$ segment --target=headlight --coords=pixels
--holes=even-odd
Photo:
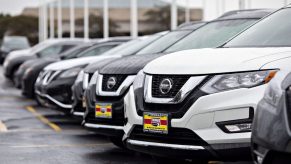
[[[136,77],[133,83],[133,89],[135,90],[139,88],[142,88],[144,84],[145,76],[144,72],[143,71],[142,69],[141,72],[140,70]]]
[[[76,68],[72,68],[61,73],[59,77],[60,78],[68,78],[72,77],[77,76],[82,69],[83,68],[78,67]]]
[[[96,71],[93,75],[89,83],[89,87],[96,84],[97,82],[98,75],[98,71]]]
[[[83,79],[84,74],[84,70],[81,70],[78,75],[76,79],[75,83],[78,83],[82,81]]]
[[[264,84],[268,83],[275,75],[277,71],[275,70],[268,70],[266,71],[259,71],[253,72],[237,73],[229,74],[217,75],[215,76],[201,88],[201,90],[207,93],[215,93],[230,90],[242,88],[250,88]]]

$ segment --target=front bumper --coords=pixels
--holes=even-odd
[[[227,133],[218,127],[216,123],[231,121],[236,120],[241,120],[250,118],[250,109],[256,109],[258,103],[263,96],[266,86],[260,86],[250,89],[242,89],[224,92],[200,97],[199,99],[195,101],[181,118],[174,118],[170,120],[169,132],[173,129],[177,128],[185,130],[190,130],[193,134],[189,137],[194,140],[181,141],[181,143],[176,143],[176,140],[163,143],[166,137],[161,137],[155,140],[147,136],[147,133],[140,131],[140,138],[136,138],[134,134],[135,128],[143,125],[143,117],[138,114],[136,107],[136,103],[133,88],[131,87],[128,94],[125,97],[126,118],[129,120],[125,127],[125,140],[127,145],[134,150],[147,153],[153,145],[160,151],[154,152],[148,152],[150,154],[163,156],[168,155],[166,152],[174,149],[182,143],[182,145],[187,145],[182,149],[190,152],[198,150],[190,150],[186,146],[194,146],[191,148],[196,148],[195,146],[201,146],[207,151],[206,156],[211,154],[212,158],[206,158],[209,159],[216,158],[230,160],[247,160],[251,159],[250,154],[250,140],[251,134],[250,132],[238,133]],[[133,144],[132,140],[146,143],[150,141],[150,145],[142,144],[137,145]],[[162,143],[167,145],[166,147],[155,143]],[[198,152],[206,152],[202,149],[199,149]],[[178,141],[181,137],[177,137]],[[182,156],[184,154],[178,154]]]
[[[87,109],[86,114],[84,118],[84,126],[89,129],[97,133],[108,136],[122,138],[124,134],[124,126],[126,122],[125,118],[124,117],[124,94],[123,96],[115,97],[96,97],[96,94],[94,94],[95,100],[92,101],[92,97],[88,97],[88,96],[92,96],[92,88],[95,92],[95,87],[93,87],[89,89],[91,90],[86,90],[86,95]],[[112,104],[112,117],[111,119],[101,118],[96,118],[95,115],[95,104],[98,103],[108,103]]]
[[[45,101],[45,103],[56,106],[57,108],[65,110],[67,112],[69,112],[71,110],[72,106],[72,101],[71,99],[72,95],[71,86],[73,85],[75,78],[70,78],[66,79],[57,79],[50,82],[49,84],[45,85],[44,85],[40,82],[41,83],[36,83],[35,88],[35,93]]]

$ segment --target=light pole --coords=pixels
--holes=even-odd
[[[40,0],[39,2],[38,13],[39,27],[39,42],[42,42],[43,40],[43,0]]]
[[[88,0],[84,0],[84,39],[87,40],[89,39],[89,11],[88,4]]]
[[[74,0],[70,0],[70,38],[75,38],[75,13],[74,6],[75,8]]]
[[[50,4],[50,38],[54,38],[55,31],[54,30],[55,26],[54,28],[54,19],[55,21],[54,16],[54,4],[53,0]]]
[[[131,3],[131,19],[130,17],[131,21],[131,37],[134,38],[138,37],[138,22],[137,11],[138,13],[137,8],[137,0],[132,0],[130,1]]]
[[[108,38],[109,36],[109,20],[108,5],[108,0],[103,0],[103,36],[104,38]]]
[[[242,10],[246,8],[245,4],[245,0],[239,0],[239,9]]]
[[[43,4],[43,21],[44,19],[43,24],[43,38],[45,41],[48,37],[48,15],[47,8],[47,4],[46,0],[45,0]]]
[[[63,32],[62,27],[62,1],[60,0],[58,0],[58,5],[57,10],[58,8],[57,12],[58,18],[58,37],[59,39],[62,38],[62,30]]]
[[[177,27],[177,0],[172,0],[171,9],[171,30],[175,30]]]
[[[185,9],[185,22],[190,22],[190,5],[189,0],[186,0]]]

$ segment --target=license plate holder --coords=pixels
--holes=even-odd
[[[168,114],[160,113],[151,113],[145,112],[143,115],[143,131],[146,133],[153,133],[164,134],[168,134],[169,128],[169,116]]]
[[[100,118],[111,119],[112,117],[112,104],[110,103],[96,103],[95,106],[95,116],[96,118]]]

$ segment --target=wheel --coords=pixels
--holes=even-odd
[[[122,149],[126,149],[126,148],[124,144],[125,143],[123,143],[121,138],[109,137],[111,138],[109,138],[112,143],[116,146]]]
[[[192,160],[187,161],[189,160],[178,159],[174,159],[163,157],[153,156],[153,157],[155,160],[157,164],[208,164],[208,161],[200,160],[190,161]]]

